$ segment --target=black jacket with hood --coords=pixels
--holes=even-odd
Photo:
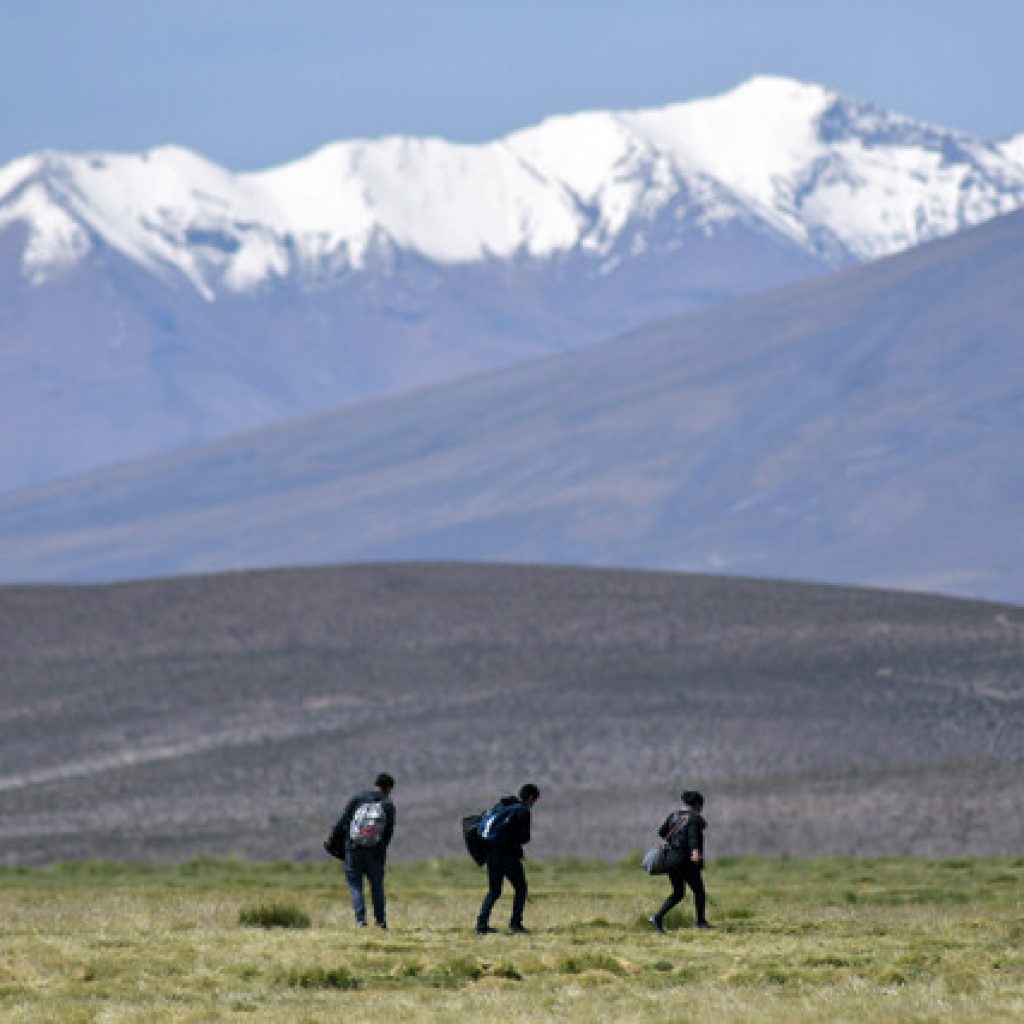
[[[658,832],[659,836],[664,839],[672,832],[669,844],[672,848],[681,852],[689,863],[692,851],[697,850],[701,859],[695,864],[702,870],[704,861],[704,832],[708,823],[698,811],[685,807],[668,815]],[[673,833],[672,830],[681,819],[685,819]]]
[[[493,842],[491,849],[502,854],[520,859],[524,857],[523,847],[530,842],[531,811],[517,796],[504,796],[492,810],[502,806],[518,805],[518,809],[513,814],[501,836]]]

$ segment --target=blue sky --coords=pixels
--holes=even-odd
[[[723,91],[755,73],[782,74],[817,82],[904,113],[993,139],[1024,131],[1024,0],[529,0],[294,0],[288,3],[263,0],[37,0],[5,4],[0,35],[0,161],[44,148],[138,150],[174,141],[235,169],[257,168],[299,156],[330,140],[395,133],[437,135],[460,141],[480,141],[535,122],[548,114],[586,109],[652,106]]]

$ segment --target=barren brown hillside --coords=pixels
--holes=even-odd
[[[244,573],[96,587],[9,587],[0,589],[0,858],[12,864],[96,856],[175,859],[202,853],[296,858],[319,857],[319,841],[348,791],[384,767],[398,777],[396,856],[415,860],[459,849],[458,818],[530,778],[544,790],[535,818],[534,854],[573,853],[615,858],[646,844],[683,784],[707,791],[710,853],[1019,853],[1024,839],[1024,608],[909,594],[665,573],[474,565],[396,564]]]

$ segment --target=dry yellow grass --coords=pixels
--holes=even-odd
[[[694,932],[688,903],[675,915],[668,936],[654,935],[645,919],[664,895],[665,882],[646,878],[634,863],[610,865],[573,862],[531,863],[530,936],[476,936],[471,930],[484,879],[467,861],[397,866],[389,874],[391,930],[354,929],[339,869],[332,864],[303,867],[201,861],[166,870],[101,864],[0,872],[0,1019],[18,1024],[137,1024],[245,1021],[346,1022],[648,1021],[767,1022],[1006,1022],[1024,1020],[1024,860],[951,861],[737,860],[712,863],[707,875],[715,932]],[[273,906],[308,914],[310,926],[262,928],[240,923],[240,912]],[[503,923],[508,899],[498,905],[493,923]]]

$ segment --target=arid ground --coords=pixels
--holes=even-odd
[[[482,565],[394,564],[243,573],[102,586],[0,588],[0,862],[15,866],[97,857],[169,862],[200,855],[319,860],[321,840],[348,794],[382,768],[397,776],[395,859],[421,861],[460,850],[459,818],[531,779],[541,787],[532,850],[537,857],[572,854],[614,860],[645,846],[684,785],[706,791],[710,855],[747,853],[959,856],[1014,854],[1024,847],[1024,608],[902,593],[664,573]]]

